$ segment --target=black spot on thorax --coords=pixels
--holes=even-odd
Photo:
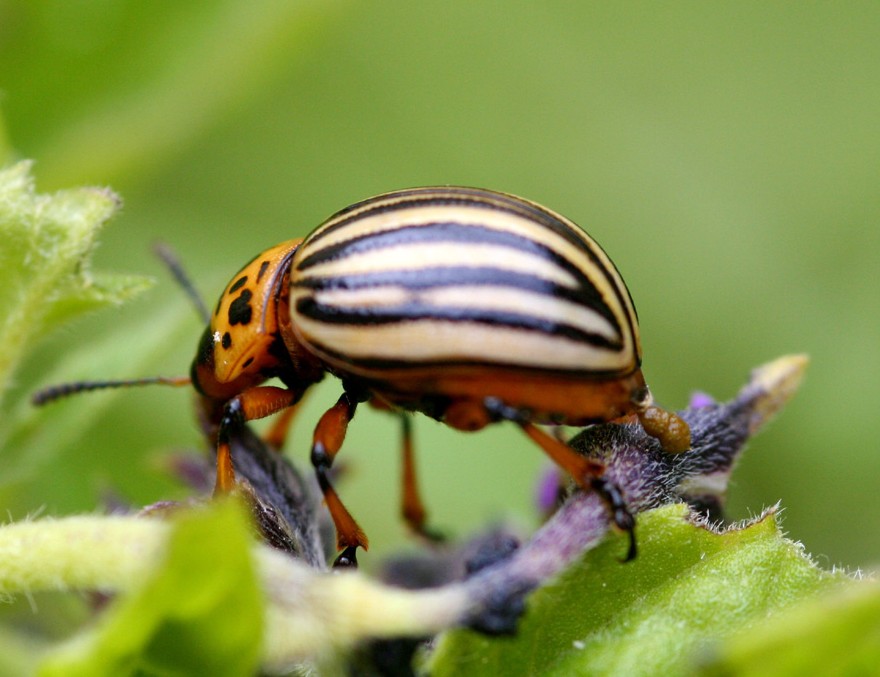
[[[243,276],[237,280],[229,289],[227,294],[231,294],[237,291],[243,286],[247,283],[248,278],[247,276]]]
[[[270,261],[263,261],[260,266],[256,279],[256,282],[259,283],[261,279],[270,265]]]
[[[229,306],[228,316],[229,324],[232,325],[240,324],[244,326],[250,323],[253,315],[253,310],[250,302],[253,295],[249,289],[244,289],[241,293]]]

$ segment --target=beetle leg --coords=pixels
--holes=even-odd
[[[301,398],[299,401],[286,408],[278,415],[270,428],[263,436],[263,441],[268,445],[277,451],[281,451],[283,448],[290,430],[292,422],[299,411],[304,398]]]
[[[625,562],[635,557],[636,545],[634,533],[635,521],[633,515],[629,512],[620,489],[614,484],[603,477],[606,467],[602,462],[578,454],[568,445],[536,426],[529,418],[527,413],[514,407],[507,406],[495,398],[487,398],[484,403],[486,409],[492,416],[517,423],[521,428],[553,461],[570,475],[583,489],[595,491],[606,504],[611,514],[613,524],[619,529],[629,534],[630,544]]]
[[[216,467],[217,471],[214,495],[229,493],[235,487],[235,474],[229,444],[231,432],[248,421],[268,416],[292,405],[296,400],[296,394],[287,389],[271,386],[260,386],[246,390],[229,401],[224,407],[219,427],[218,434]]]
[[[401,513],[408,526],[416,533],[432,541],[443,541],[443,535],[425,526],[426,518],[426,511],[422,502],[417,480],[412,434],[411,420],[409,414],[401,412],[400,417],[402,429],[402,492]]]
[[[625,562],[636,557],[635,522],[634,517],[627,507],[620,489],[613,483],[603,477],[605,469],[604,464],[576,453],[570,447],[526,420],[517,421],[526,434],[542,448],[554,462],[568,472],[583,489],[595,491],[605,503],[611,514],[613,524],[622,531],[628,534],[630,543]]]
[[[637,545],[635,535],[635,518],[626,505],[624,498],[618,486],[603,477],[592,478],[590,485],[592,489],[604,500],[612,515],[612,520],[617,527],[628,534],[630,542],[626,557],[621,561],[628,562],[636,558],[637,552]]]
[[[336,404],[324,413],[315,428],[311,453],[311,461],[316,473],[319,484],[336,529],[338,549],[343,551],[333,566],[356,566],[356,547],[368,548],[368,539],[342,502],[328,478],[329,471],[346,435],[348,425],[355,413],[358,401],[347,392],[343,392]]]

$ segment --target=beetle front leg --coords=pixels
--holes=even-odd
[[[229,442],[232,432],[242,426],[248,421],[265,417],[287,408],[296,402],[297,394],[289,390],[272,386],[261,386],[246,390],[226,403],[224,407],[217,435],[216,481],[214,495],[227,494],[235,488],[235,475]]]
[[[611,514],[613,525],[629,535],[630,543],[625,562],[636,557],[635,522],[634,517],[627,507],[620,489],[614,484],[603,477],[606,467],[604,463],[578,454],[570,446],[536,426],[530,419],[527,413],[505,404],[496,398],[488,398],[483,402],[487,412],[496,419],[513,421],[560,467],[564,470],[585,490],[595,492],[606,504]]]
[[[263,434],[263,441],[275,450],[281,452],[289,435],[291,426],[295,418],[300,411],[305,398],[299,398],[301,399],[285,409],[278,415],[270,428]]]
[[[334,567],[342,567],[357,566],[356,551],[359,546],[368,549],[368,539],[358,524],[344,505],[330,482],[328,475],[336,455],[341,447],[346,435],[348,425],[355,413],[358,402],[350,393],[344,392],[335,405],[325,412],[315,428],[311,453],[311,460],[326,504],[333,520],[337,534],[337,548],[342,551],[334,563]]]

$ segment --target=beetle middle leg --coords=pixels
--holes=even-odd
[[[611,514],[613,524],[619,529],[629,535],[630,543],[625,562],[636,557],[635,522],[634,517],[627,507],[620,489],[614,484],[603,477],[606,467],[602,462],[577,454],[570,446],[536,426],[525,411],[506,405],[496,398],[486,398],[484,405],[488,413],[495,418],[514,422],[560,467],[564,470],[585,490],[595,492],[606,504]]]
[[[341,447],[346,435],[348,425],[356,411],[358,400],[348,392],[343,392],[337,402],[323,414],[314,431],[311,459],[323,496],[336,528],[338,549],[342,551],[334,563],[334,567],[357,566],[356,551],[358,547],[368,548],[368,539],[358,524],[344,505],[330,482],[328,475],[336,455]]]

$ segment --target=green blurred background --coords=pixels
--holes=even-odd
[[[186,373],[201,328],[191,308],[148,250],[157,238],[174,245],[211,304],[227,280],[250,257],[275,242],[305,234],[333,211],[377,192],[421,184],[462,183],[518,193],[562,212],[588,229],[613,257],[627,280],[641,315],[647,377],[659,401],[680,408],[696,388],[726,399],[743,383],[750,368],[787,352],[808,352],[813,360],[803,390],[777,422],[756,440],[733,477],[730,515],[741,519],[781,500],[785,528],[824,564],[871,567],[880,559],[880,449],[874,405],[880,400],[878,296],[880,219],[880,3],[846,3],[352,2],[0,1],[0,107],[11,159],[34,158],[40,191],[91,184],[110,185],[125,197],[125,210],[106,231],[95,267],[154,275],[157,286],[133,304],[83,320],[37,346],[5,404],[7,422],[25,410],[27,392],[56,379]],[[187,392],[158,389],[77,398],[48,408],[24,440],[1,451],[0,510],[16,519],[39,510],[55,515],[90,509],[110,489],[135,505],[185,494],[162,470],[161,460],[171,450],[200,447]],[[416,431],[426,498],[437,526],[462,535],[501,517],[534,525],[533,490],[545,460],[517,431],[501,427],[468,437],[419,418]],[[343,456],[349,471],[339,488],[381,556],[408,542],[397,515],[397,427],[389,417],[364,409],[353,423]],[[339,393],[339,384],[328,380],[310,399],[290,451],[304,465],[312,424]],[[76,422],[53,435],[52,420]]]

